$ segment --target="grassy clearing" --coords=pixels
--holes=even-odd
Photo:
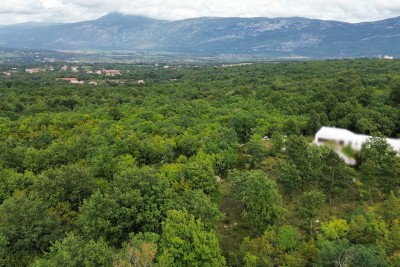
[[[218,224],[216,230],[222,251],[227,260],[228,266],[239,266],[243,264],[238,261],[238,257],[235,256],[239,250],[240,244],[244,237],[248,236],[252,237],[256,236],[257,230],[248,223],[242,216],[243,206],[239,199],[231,191],[231,185],[226,180],[222,181],[223,193],[223,197],[220,205],[220,209],[225,215],[224,219]]]

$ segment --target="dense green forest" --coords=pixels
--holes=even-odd
[[[115,266],[356,266],[400,266],[400,159],[382,137],[399,138],[400,132],[400,60],[364,60],[317,61],[269,63],[234,66],[174,66],[77,64],[77,70],[58,71],[63,64],[50,66],[0,65],[0,266]],[[335,126],[374,136],[355,156],[358,164],[349,168],[330,147],[310,145],[312,138],[321,126]],[[113,76],[99,75],[92,72],[98,69],[118,69],[119,73]],[[73,84],[58,79],[68,77],[84,80],[85,84]],[[43,68],[39,73],[27,73],[25,68]]]

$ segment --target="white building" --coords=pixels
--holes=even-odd
[[[356,134],[346,129],[337,128],[333,127],[327,127],[323,126],[316,134],[313,143],[319,145],[325,144],[333,146],[337,151],[345,146],[349,145],[356,151],[360,151],[363,145],[371,136],[359,134]],[[386,138],[387,143],[391,146],[398,156],[400,156],[400,139]]]

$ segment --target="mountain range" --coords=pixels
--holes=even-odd
[[[0,46],[14,48],[43,49],[69,51],[114,51],[118,50],[159,53],[173,53],[203,56],[212,56],[224,54],[249,55],[264,57],[296,57],[319,58],[362,57],[376,57],[380,55],[387,55],[400,57],[400,17],[373,22],[351,23],[310,19],[298,17],[283,18],[230,18],[204,17],[174,21],[160,20],[137,16],[112,13],[95,20],[63,24],[50,24],[26,23],[22,25],[0,26]]]

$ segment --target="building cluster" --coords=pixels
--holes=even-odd
[[[57,67],[51,66],[47,66],[39,68],[38,67],[30,68],[26,68],[21,71],[31,74],[49,71],[55,71],[71,73],[78,73],[82,72],[91,75],[102,75],[112,77],[122,74],[122,71],[117,69],[93,69],[82,67],[66,65],[67,64]],[[73,77],[67,77],[63,78],[56,78],[56,80],[64,81],[68,82],[72,84],[84,84],[86,83],[92,85],[99,85],[98,81],[85,81],[81,79]],[[15,67],[11,70],[2,72],[4,76],[10,76],[14,73],[20,72]],[[145,81],[142,79],[135,81],[139,85],[145,85]],[[116,79],[115,83],[124,83],[121,81],[117,81]],[[128,69],[126,72],[127,73],[131,72]],[[164,68],[169,68],[169,66],[165,66]],[[62,75],[65,76],[65,74]],[[76,75],[71,75],[74,76]]]

